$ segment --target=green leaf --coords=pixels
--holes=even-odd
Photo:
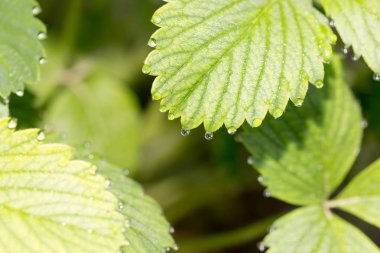
[[[128,239],[129,245],[123,248],[124,252],[129,253],[163,253],[170,248],[177,248],[173,239],[169,232],[171,230],[169,224],[164,217],[160,206],[151,198],[145,195],[141,187],[131,179],[126,177],[121,169],[106,162],[103,161],[99,163],[99,172],[110,180],[111,184],[110,189],[120,200],[119,211],[127,217],[126,224],[126,229],[124,233],[125,237]]]
[[[70,160],[72,155],[72,150],[68,146],[57,144],[43,144],[39,141],[43,138],[38,129],[32,129],[14,132],[12,128],[16,125],[7,119],[0,119],[0,189],[0,252],[9,253],[22,252],[29,253],[89,253],[118,253],[120,247],[126,244],[123,234],[124,220],[122,215],[117,212],[117,198],[106,190],[108,183],[104,177],[95,174],[95,167],[87,162]]]
[[[0,89],[0,96],[5,97],[9,96],[11,92],[23,91],[25,84],[34,83],[38,81],[39,77],[39,64],[44,61],[44,53],[39,39],[44,38],[46,33],[44,25],[33,16],[39,12],[39,7],[36,1],[32,0],[2,0],[0,3],[0,78],[1,82]]]
[[[324,210],[319,206],[310,206],[295,210],[277,221],[273,226],[274,231],[267,236],[264,241],[264,245],[269,247],[268,253],[324,253],[328,252],[335,253],[360,253],[364,252],[369,253],[378,253],[379,251],[375,245],[358,229],[340,218]]]
[[[281,116],[290,98],[297,105],[302,103],[308,88],[308,80],[320,88],[323,84],[324,73],[323,62],[329,61],[332,51],[330,44],[337,39],[327,24],[326,18],[312,7],[312,1],[268,0],[253,1],[249,0],[172,0],[156,12],[152,19],[155,24],[161,27],[152,37],[149,44],[157,48],[147,58],[143,69],[145,73],[156,76],[152,90],[153,100],[162,99],[160,111],[169,111],[169,119],[180,117],[184,129],[189,130],[203,123],[207,132],[213,132],[225,124],[231,134],[246,120],[253,126],[260,126],[268,111],[276,118]]]
[[[351,181],[349,185],[338,195],[337,200],[334,200],[329,204],[352,213],[376,226],[380,227],[380,183],[380,159],[367,168]]]
[[[77,146],[82,145],[87,142],[91,143],[91,147],[92,151],[104,155],[109,161],[120,166],[134,168],[136,167],[137,153],[139,149],[141,137],[139,126],[139,107],[136,99],[133,93],[123,86],[121,82],[116,78],[112,78],[102,73],[95,73],[76,83],[66,86],[52,102],[47,110],[44,119],[44,123],[55,132],[65,134],[65,140],[71,145]]]
[[[379,31],[380,23],[380,2],[377,0],[320,0],[326,10],[327,14],[331,16],[334,20],[335,25],[346,46],[352,46],[356,56],[362,56],[372,70],[380,74],[380,35]]]
[[[321,91],[312,88],[302,108],[290,107],[284,117],[278,120],[268,119],[261,128],[255,129],[247,128],[241,137],[244,144],[253,156],[252,162],[254,166],[262,174],[263,184],[267,186],[271,195],[290,203],[301,205],[319,203],[325,200],[336,188],[342,181],[352,164],[358,152],[362,134],[360,109],[349,88],[342,80],[341,65],[339,59],[334,59],[332,68],[328,69],[326,88]]]

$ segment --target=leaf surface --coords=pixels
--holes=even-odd
[[[380,159],[367,168],[351,181],[349,185],[339,194],[337,200],[333,201],[334,205],[343,209],[377,226],[380,227],[380,212],[379,214],[380,206]]]
[[[30,129],[16,132],[12,129],[15,125],[7,119],[0,119],[0,187],[0,252],[9,253],[22,252],[29,253],[89,253],[118,253],[120,247],[126,243],[123,234],[124,220],[122,215],[117,212],[117,198],[106,190],[107,180],[102,176],[95,174],[95,167],[88,162],[70,160],[72,155],[72,150],[68,146],[57,144],[42,144],[39,140],[41,136],[38,129]]]
[[[369,253],[379,253],[378,249],[360,230],[338,217],[330,213],[326,213],[320,206],[310,206],[298,209],[286,215],[277,221],[273,226],[274,231],[267,236],[264,241],[264,245],[269,247],[268,253],[344,253],[360,253],[364,252]]]
[[[380,34],[379,30],[380,24],[380,2],[377,0],[321,0],[322,5],[326,10],[327,14],[333,18],[335,25],[346,46],[352,46],[355,54],[357,57],[362,56],[371,69],[375,72],[380,74]]]
[[[189,130],[195,128],[203,122],[207,132],[212,132],[218,129],[224,124],[232,134],[246,120],[253,126],[260,126],[268,111],[276,118],[282,115],[290,97],[295,104],[302,104],[308,88],[308,81],[319,87],[323,85],[324,72],[323,61],[329,61],[332,53],[330,44],[337,39],[328,26],[325,17],[312,7],[312,1],[268,0],[253,1],[249,0],[171,0],[154,14],[152,21],[162,28],[153,34],[149,44],[156,48],[146,59],[143,71],[151,75],[158,76],[154,81],[152,91],[153,99],[161,100],[161,111],[169,111],[169,119],[180,117],[184,129]]]
[[[327,199],[340,183],[346,175],[358,153],[362,134],[360,109],[349,88],[342,80],[341,66],[338,60],[334,59],[333,66],[329,71],[325,89],[319,91],[315,89],[311,90],[302,108],[289,107],[287,113],[280,120],[268,119],[261,128],[255,129],[247,128],[241,137],[244,144],[253,156],[252,161],[253,165],[262,175],[263,184],[267,186],[271,195],[289,203],[302,205],[319,203]]]
[[[11,92],[15,92],[24,90],[24,85],[37,82],[39,78],[39,67],[40,61],[44,61],[44,52],[38,37],[43,38],[46,33],[44,25],[33,16],[33,11],[36,15],[40,8],[35,0],[2,0],[0,3],[0,81],[0,96],[5,97],[9,96]]]
[[[158,203],[148,196],[144,194],[143,189],[134,181],[124,175],[121,169],[104,161],[98,162],[99,168],[99,172],[110,180],[111,184],[110,189],[119,199],[119,210],[126,218],[126,229],[124,234],[130,244],[122,249],[126,253],[149,253],[153,252],[158,253],[164,253],[170,248],[176,248],[175,242],[170,234],[170,226],[163,215],[162,210]]]

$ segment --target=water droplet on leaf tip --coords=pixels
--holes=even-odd
[[[174,227],[170,227],[169,229],[169,233],[172,234],[176,233],[175,232],[175,231]]]
[[[143,73],[145,74],[149,74],[151,72],[151,68],[150,65],[146,64],[144,64],[142,70]]]
[[[7,105],[7,103],[8,105],[10,101],[9,98],[3,98],[3,104]]]
[[[258,246],[258,248],[260,252],[264,252],[266,248],[265,244],[263,242],[259,242],[257,248]]]
[[[270,193],[269,189],[265,189],[263,193],[263,196],[267,198],[271,197],[271,193]]]
[[[265,182],[264,181],[264,177],[263,176],[259,176],[258,178],[258,182],[261,183]]]
[[[45,40],[47,37],[46,33],[42,32],[39,32],[37,36],[38,39],[41,40]]]
[[[343,49],[343,52],[346,56],[349,52],[349,49],[350,48],[346,47]]]
[[[360,57],[356,55],[353,55],[352,58],[353,61],[358,61]]]
[[[317,82],[316,80],[315,86],[318,88],[322,88],[324,86],[324,82],[322,80],[318,80]]]
[[[41,57],[39,60],[39,62],[41,65],[46,64],[47,61],[45,57]]]
[[[253,120],[252,125],[253,127],[257,127],[261,126],[261,125],[263,121],[261,118],[257,118]]]
[[[231,128],[227,128],[229,129],[227,130],[230,135],[234,135],[236,133],[237,129],[234,127],[229,127]]]
[[[109,189],[111,185],[111,181],[109,180],[107,180],[106,183],[105,188],[108,190]]]
[[[181,131],[181,135],[185,137],[188,136],[189,136],[190,132],[190,130],[182,129]]]
[[[160,17],[158,16],[154,16],[152,20],[152,22],[158,24],[162,21]]]
[[[41,8],[38,6],[34,6],[32,9],[32,13],[33,15],[37,15],[41,13]]]
[[[40,131],[36,138],[38,141],[43,141],[45,138],[46,137],[44,132],[42,131]]]
[[[124,206],[122,202],[119,202],[118,205],[118,209],[119,211],[123,210]]]
[[[361,123],[362,128],[364,129],[368,127],[368,121],[365,119],[363,119]]]
[[[380,81],[380,73],[374,73],[373,78],[375,81]]]
[[[335,21],[334,20],[330,20],[329,24],[331,28],[335,28]]]
[[[178,245],[174,245],[173,249],[174,251],[178,251],[179,250],[179,246]]]
[[[273,117],[276,119],[282,116],[283,115],[283,111],[280,109],[274,109],[272,113]]]
[[[206,132],[204,137],[205,137],[206,140],[212,140],[213,138],[213,133],[211,132]]]
[[[7,125],[9,129],[15,129],[17,126],[17,119],[11,119],[8,123],[8,125]]]
[[[295,106],[297,107],[301,107],[303,105],[304,101],[303,99],[296,99],[295,102]]]
[[[24,95],[24,91],[22,90],[18,90],[20,91],[16,91],[16,95],[20,97],[22,97]]]
[[[169,113],[168,116],[169,121],[170,120],[174,120],[175,119],[175,115],[173,113]]]
[[[151,38],[148,43],[149,46],[153,48],[155,48],[157,45],[156,40],[153,38]]]
[[[253,165],[254,161],[254,159],[251,155],[249,158],[248,156],[247,162],[249,165]]]

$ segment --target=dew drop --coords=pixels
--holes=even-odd
[[[211,132],[206,132],[204,138],[209,141],[213,139],[213,133]]]
[[[175,119],[175,115],[173,113],[169,113],[168,116],[169,121],[170,120],[174,120]]]
[[[124,206],[122,202],[119,202],[118,205],[118,210],[121,211],[123,210]]]
[[[17,126],[17,119],[11,119],[8,123],[7,127],[10,129],[15,129]]]
[[[181,135],[184,137],[189,136],[190,132],[190,130],[182,129],[181,131]]]
[[[266,247],[264,243],[262,242],[260,242],[260,244],[259,242],[257,246],[260,252],[264,252],[266,249]]]
[[[8,105],[10,101],[9,98],[3,98],[3,104],[7,105],[7,103]]]
[[[263,176],[259,176],[258,178],[258,182],[261,183],[265,182],[264,181],[264,177]]]
[[[42,32],[39,32],[37,36],[38,39],[41,40],[45,40],[47,37],[46,33]]]
[[[249,165],[253,165],[254,161],[254,159],[251,155],[249,158],[248,156],[247,162]]]
[[[324,82],[322,80],[318,80],[317,82],[316,80],[315,86],[320,89],[321,88],[324,86]]]
[[[263,193],[263,196],[267,198],[271,197],[271,193],[270,193],[269,189],[265,189]]]
[[[174,227],[170,227],[169,229],[169,233],[172,234],[176,233],[175,232],[175,231]]]
[[[45,57],[41,57],[39,60],[39,62],[41,65],[46,64],[46,60],[47,61]]]
[[[352,57],[352,61],[358,61],[360,57],[356,55],[353,55]]]
[[[16,90],[16,95],[20,97],[22,97],[24,95],[24,91],[22,90],[18,90],[17,92]]]
[[[263,121],[261,118],[257,118],[253,120],[252,125],[253,127],[257,127],[261,126],[261,125]]]
[[[274,109],[272,113],[273,117],[276,119],[282,116],[283,115],[283,111],[280,109]]]
[[[151,68],[150,65],[146,64],[144,64],[142,70],[143,73],[145,74],[149,74],[151,72]]]
[[[179,246],[175,244],[173,247],[174,252],[175,251],[178,251],[179,250]]]
[[[156,24],[162,23],[160,22],[162,21],[161,18],[159,16],[155,16],[152,18],[152,22]]]
[[[234,135],[236,133],[237,129],[234,127],[229,127],[231,128],[227,128],[229,129],[227,130],[230,135]]]
[[[166,247],[163,249],[167,252],[171,251],[170,250],[170,247]]]
[[[374,73],[373,75],[373,79],[376,81],[380,81],[380,73]]]
[[[343,52],[345,55],[349,54],[349,48],[347,47],[346,46],[343,50]]]
[[[295,106],[297,107],[301,107],[303,104],[304,100],[301,98],[297,99],[294,101]]]
[[[111,181],[109,180],[106,181],[105,189],[108,190],[109,190],[111,185]]]
[[[45,138],[45,133],[42,131],[40,131],[36,138],[38,141],[43,141]]]
[[[335,28],[335,21],[334,20],[330,20],[329,24],[331,28]]]
[[[152,38],[148,41],[148,45],[153,48],[155,48],[157,45],[157,43],[155,39],[153,38]]]
[[[368,127],[368,121],[365,119],[363,119],[361,123],[361,127],[364,129]]]
[[[41,8],[38,6],[34,6],[32,9],[32,13],[33,15],[37,15],[41,13]]]
[[[276,229],[276,227],[272,226],[271,226],[268,231],[269,233],[273,233]]]

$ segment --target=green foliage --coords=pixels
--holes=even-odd
[[[45,114],[44,123],[55,132],[65,134],[65,141],[74,146],[81,145],[89,141],[92,150],[105,156],[108,160],[117,165],[135,168],[138,146],[139,148],[140,134],[138,127],[138,105],[133,94],[127,88],[123,87],[117,78],[113,79],[108,78],[105,74],[96,72],[91,75],[87,75],[84,79],[71,85],[65,86],[64,91],[54,98]]]
[[[286,215],[277,221],[272,228],[273,232],[268,235],[261,247],[265,245],[270,247],[267,253],[281,253],[285,252],[300,253],[327,253],[325,252],[341,253],[345,252],[350,253],[376,253],[380,252],[374,244],[358,229],[337,216],[332,214],[325,210],[320,206],[308,206],[296,210]]]
[[[115,253],[119,252],[119,247],[127,243],[123,237],[124,218],[117,210],[118,200],[106,188],[109,183],[104,177],[95,174],[95,167],[87,162],[70,160],[73,150],[67,146],[58,144],[41,144],[42,136],[37,128],[14,132],[14,123],[6,118],[0,120],[0,169],[1,173],[0,186],[0,214],[2,221],[0,227],[0,251],[5,253],[22,252],[30,252],[49,253],[53,252],[72,253],[104,252]]]
[[[110,191],[114,193],[119,199],[119,211],[127,217],[126,224],[127,229],[125,230],[124,234],[130,244],[122,249],[124,253],[149,253],[153,252],[162,253],[166,252],[170,248],[176,249],[177,247],[169,232],[171,230],[170,226],[163,216],[160,206],[151,198],[145,195],[144,194],[142,188],[134,181],[123,174],[123,170],[104,161],[98,161],[99,173],[110,179],[111,182]]]
[[[203,122],[207,132],[217,131],[224,123],[230,133],[234,133],[246,119],[251,126],[260,126],[268,111],[277,119],[283,114],[289,98],[298,106],[302,105],[308,86],[308,81],[319,87],[323,86],[324,73],[323,62],[328,62],[332,54],[331,44],[337,40],[327,24],[327,19],[312,6],[312,1],[277,1],[262,0],[258,1],[244,0],[235,1],[225,0],[204,1],[200,0],[172,0],[165,5],[154,14],[152,22],[161,27],[151,38],[149,45],[156,48],[146,59],[143,71],[151,75],[158,76],[154,82],[152,90],[153,100],[162,99],[160,111],[169,111],[169,119],[180,117],[183,128],[187,130],[193,129]]]
[[[300,205],[320,203],[330,195],[343,180],[357,155],[362,134],[360,109],[347,86],[342,80],[342,74],[340,66],[335,66],[334,70],[329,70],[326,88],[322,90],[311,89],[302,108],[289,107],[282,120],[268,119],[260,129],[247,129],[242,136],[246,147],[253,155],[252,163],[263,176],[263,184],[268,186],[272,195],[287,202]],[[339,65],[338,61],[334,61],[333,65]]]
[[[259,129],[251,129],[247,128],[242,137],[244,144],[253,155],[251,162],[262,175],[261,182],[268,187],[268,193],[289,203],[309,206],[297,210],[279,220],[274,226],[280,228],[266,237],[263,245],[270,246],[269,252],[300,252],[304,253],[325,252],[380,252],[377,248],[356,228],[331,213],[331,208],[340,208],[356,215],[380,227],[378,211],[379,205],[379,188],[377,181],[380,176],[380,168],[377,162],[360,175],[334,200],[329,200],[330,196],[342,182],[358,153],[362,133],[360,110],[347,85],[343,82],[340,61],[334,59],[332,68],[329,72],[326,87],[323,92],[311,91],[302,109],[291,108],[282,119],[277,121],[270,119]]]
[[[380,2],[377,0],[342,0],[338,1],[334,0],[321,0],[322,5],[326,10],[327,14],[333,18],[336,27],[343,41],[347,45],[345,47],[352,46],[355,54],[358,57],[362,56],[371,69],[375,72],[380,74],[380,35],[379,31],[380,23]]]
[[[39,6],[35,0],[0,0],[0,7],[1,12],[0,25],[0,77],[1,81],[0,90],[0,96],[5,97],[9,96],[11,92],[23,92],[25,84],[34,83],[39,80],[39,64],[45,61],[43,49],[38,39],[46,38],[45,26],[33,16],[39,12]]]

